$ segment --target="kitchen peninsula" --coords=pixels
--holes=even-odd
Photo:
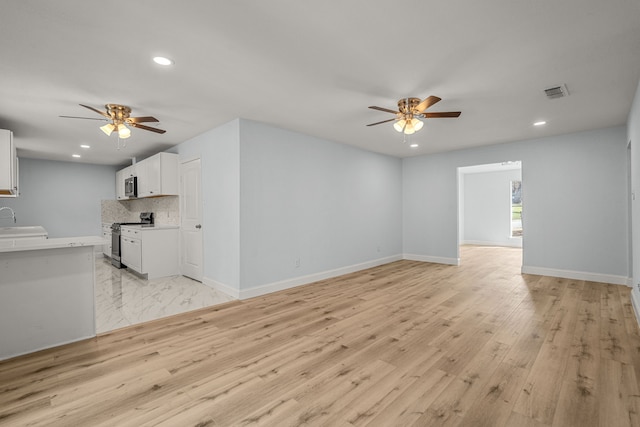
[[[95,262],[94,247],[105,244],[104,238],[96,236],[43,239],[0,239],[0,360],[96,336],[94,308]]]

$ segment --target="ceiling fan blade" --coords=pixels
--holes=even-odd
[[[109,119],[113,118],[107,113],[96,109],[90,106],[79,104],[79,105],[91,110]]]
[[[374,106],[369,106],[369,108],[385,112],[388,112],[394,114],[399,114],[399,111],[396,111],[385,108]]]
[[[130,117],[124,120],[128,123],[133,123],[154,122],[160,122],[155,117],[149,116],[146,116],[142,117]]]
[[[431,106],[433,105],[441,100],[441,98],[434,96],[430,96],[424,100],[419,104],[416,106],[416,110],[421,113]]]
[[[160,129],[151,127],[137,123],[133,122],[131,122],[127,123],[133,127],[145,130],[150,131],[161,134],[163,134],[167,131]]]
[[[93,118],[85,117],[71,116],[67,116],[61,115],[60,118],[65,118],[80,119],[93,120],[104,121],[108,121],[107,119],[103,118]]]
[[[460,116],[461,112],[457,111],[459,112],[440,112],[426,113],[422,113],[422,115],[426,118],[455,118]]]
[[[372,126],[380,124],[385,123],[396,120],[396,118],[392,118],[394,119],[390,119],[374,123],[366,125],[367,126]]]

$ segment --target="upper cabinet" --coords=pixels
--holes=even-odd
[[[127,200],[131,197],[126,196],[125,191],[125,179],[136,176],[136,165],[133,165],[116,172],[116,200]]]
[[[18,197],[18,162],[12,132],[8,130],[0,129],[0,197]]]
[[[162,152],[143,160],[116,173],[116,195],[118,200],[129,199],[125,194],[125,187],[124,182],[126,178],[137,176],[137,197],[141,198],[174,195],[178,195],[179,180],[178,173],[178,154],[166,153]]]
[[[136,164],[136,168],[138,184],[138,197],[151,197],[171,195],[178,195],[178,155],[176,154],[161,152]]]
[[[129,198],[125,196],[125,185],[124,181],[125,179],[125,175],[124,168],[123,170],[117,171],[116,174],[116,199],[119,200],[127,199]]]

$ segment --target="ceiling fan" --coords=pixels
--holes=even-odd
[[[130,137],[132,131],[125,125],[161,134],[167,132],[164,130],[144,125],[140,123],[153,122],[160,122],[152,116],[136,117],[130,117],[131,112],[131,108],[123,105],[115,104],[106,104],[105,107],[107,111],[105,112],[86,105],[78,104],[105,117],[103,118],[97,118],[66,116],[59,116],[65,118],[71,118],[108,121],[106,125],[99,127],[103,132],[109,136],[115,130],[117,130],[119,139],[125,139]]]
[[[385,112],[392,113],[397,117],[390,119],[366,125],[371,126],[394,121],[394,128],[399,132],[403,132],[406,134],[412,134],[419,130],[423,127],[423,122],[417,118],[452,118],[459,117],[462,112],[438,112],[428,113],[424,111],[442,99],[435,96],[430,96],[422,101],[418,98],[403,98],[398,101],[398,111],[376,106],[370,106],[369,108]]]

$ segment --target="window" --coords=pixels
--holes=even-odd
[[[511,237],[522,237],[522,231],[523,233],[522,224],[522,185],[521,181],[511,181]]]

